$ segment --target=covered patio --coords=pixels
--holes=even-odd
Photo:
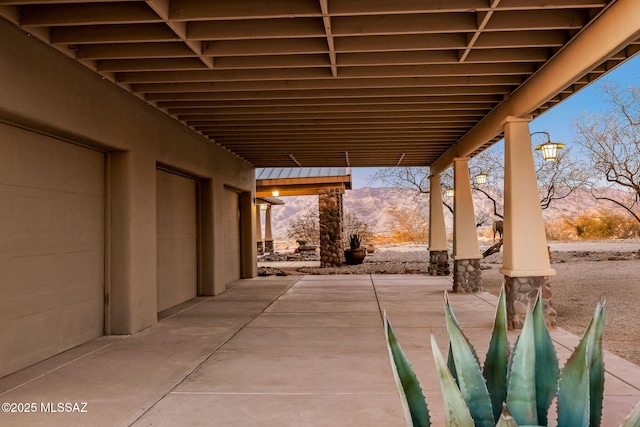
[[[2,425],[39,426],[61,425],[70,426],[171,426],[180,425],[232,427],[249,425],[269,427],[361,426],[400,427],[405,425],[384,339],[381,312],[386,311],[400,340],[417,373],[430,406],[433,425],[443,425],[443,408],[429,345],[430,334],[435,334],[442,349],[446,351],[446,328],[444,322],[442,296],[451,283],[446,278],[415,275],[338,275],[270,277],[236,281],[222,296],[197,298],[162,313],[159,324],[133,336],[104,336],[0,380],[0,395],[3,402],[37,403],[38,413],[1,413]],[[640,368],[605,351],[606,370],[603,426],[618,426],[640,399]],[[487,348],[496,301],[492,294],[450,294],[456,315],[483,360]],[[562,364],[576,345],[579,338],[559,328],[551,333]],[[42,413],[40,404],[81,403],[82,413]]]
[[[460,315],[472,319],[470,337],[489,328],[493,299],[482,291],[468,160],[500,139],[505,138],[504,263],[501,271],[508,286],[511,326],[519,327],[532,287],[549,290],[550,268],[534,170],[530,121],[640,51],[640,2],[633,0],[467,0],[452,2],[436,0],[229,0],[63,1],[0,0],[0,392],[7,403],[87,403],[87,413],[0,414],[0,424],[72,425],[189,424],[243,425],[254,419],[265,425],[401,425],[398,399],[386,359],[380,314],[386,308],[424,379],[431,400],[426,346],[428,331],[442,332],[441,292],[451,286],[448,264],[450,254],[456,271],[475,273],[453,277]],[[421,166],[430,168],[430,248],[435,276],[348,276],[257,279],[256,168],[335,168]],[[637,369],[610,355],[606,424],[613,422],[638,400]],[[454,167],[454,252],[448,252],[441,201],[441,174]],[[559,330],[556,335],[561,355],[576,342],[575,338]]]

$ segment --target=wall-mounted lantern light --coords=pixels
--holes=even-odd
[[[558,154],[558,150],[562,149],[565,144],[557,143],[551,141],[549,133],[542,131],[538,132],[531,133],[531,136],[538,134],[545,134],[547,137],[547,142],[546,142],[535,147],[535,149],[541,151],[544,160],[548,161],[552,161],[556,160]]]
[[[445,195],[448,197],[453,197],[454,195],[454,189],[450,188],[447,188],[445,191]]]
[[[481,185],[486,184],[488,178],[488,174],[484,173],[480,173],[476,175],[473,178],[476,183],[476,184]]]

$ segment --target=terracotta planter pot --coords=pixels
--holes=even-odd
[[[358,248],[356,249],[345,249],[344,252],[346,264],[351,265],[356,265],[361,264],[364,260],[366,256],[366,248]]]

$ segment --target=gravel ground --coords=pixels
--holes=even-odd
[[[602,298],[606,299],[605,348],[640,366],[640,318],[636,304],[640,304],[640,240],[617,240],[609,241],[549,242],[552,258],[552,266],[558,274],[551,279],[553,293],[552,302],[558,314],[558,325],[580,337],[587,327],[596,304]],[[300,268],[297,273],[313,274],[425,274],[427,270],[428,251],[425,246],[403,246],[391,248],[380,248],[373,254],[368,254],[362,265],[325,268]],[[498,295],[504,277],[498,271],[502,261],[500,252],[485,258],[483,265],[483,283],[485,291]],[[491,245],[491,241],[481,243],[481,251]]]
[[[428,251],[423,247],[414,247],[414,250],[410,251],[377,250],[371,254],[367,254],[363,263],[359,265],[344,265],[340,267],[307,267],[299,268],[298,271],[307,274],[412,274],[427,273],[428,263]]]

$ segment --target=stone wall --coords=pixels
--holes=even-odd
[[[511,277],[505,276],[505,293],[507,308],[508,325],[510,329],[522,329],[528,308],[532,308],[537,298],[538,292],[542,292],[543,312],[547,326],[550,330],[557,326],[557,314],[551,303],[551,297],[552,295],[550,282],[548,277],[541,276],[535,277]]]
[[[447,276],[451,273],[450,268],[449,259],[449,255],[448,251],[429,251],[430,259],[428,268],[428,272],[430,275],[441,276]]]
[[[336,189],[323,189],[319,191],[319,213],[320,235],[320,249],[321,267],[341,266],[343,262],[344,257],[342,241],[342,195],[340,190]]]
[[[264,243],[264,253],[273,253],[274,251],[274,247],[273,240],[265,240]]]
[[[482,281],[480,265],[480,259],[461,259],[454,262],[453,292],[462,293],[478,292],[483,290],[482,285]]]

